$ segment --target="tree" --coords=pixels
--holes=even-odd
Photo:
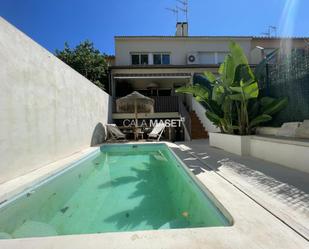
[[[65,46],[62,51],[56,50],[55,52],[56,56],[71,67],[91,81],[100,88],[104,90],[106,88],[108,79],[107,74],[108,64],[106,61],[106,54],[102,54],[99,50],[94,47],[93,43],[88,40],[82,42],[74,48],[70,48],[66,41]]]

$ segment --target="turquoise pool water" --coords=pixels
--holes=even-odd
[[[217,226],[229,226],[229,221],[198,186],[193,179],[171,152],[165,144],[147,145],[106,145],[86,158],[81,160],[65,170],[47,179],[28,191],[21,194],[17,197],[2,204],[0,208],[0,238],[13,238],[96,233],[158,229],[187,228]]]

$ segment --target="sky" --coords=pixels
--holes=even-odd
[[[176,16],[165,8],[172,8],[176,6],[177,0],[0,0],[0,16],[21,30],[52,53],[57,49],[62,49],[67,41],[71,47],[87,39],[93,42],[100,51],[109,54],[114,54],[114,36],[119,35],[175,35]],[[189,0],[189,35],[260,35],[267,30],[269,25],[278,27],[279,33],[296,36],[309,36],[309,0],[195,0]],[[184,16],[179,15],[179,21],[184,20]]]

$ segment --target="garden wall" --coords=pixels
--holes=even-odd
[[[80,151],[92,145],[102,142],[105,137],[103,125],[108,122],[110,115],[110,96],[57,58],[0,17],[0,157],[0,183],[32,171],[45,165]]]
[[[219,133],[215,133],[209,132],[209,142],[210,146],[219,148],[232,153],[242,156],[250,156],[282,165],[290,168],[309,173],[309,145],[308,141],[299,139],[279,137],[271,136],[273,137],[257,136],[244,136],[225,134]]]
[[[285,57],[273,64],[269,64],[267,70],[265,69],[266,74],[263,81],[260,82],[261,94],[263,96],[269,96],[277,98],[282,97],[288,97],[289,101],[289,105],[277,114],[276,114],[268,125],[279,126],[286,122],[301,122],[309,118],[309,49],[304,50],[296,50],[292,51],[291,55]]]

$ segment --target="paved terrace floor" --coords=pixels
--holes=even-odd
[[[196,176],[208,170],[213,171],[244,193],[284,223],[303,237],[309,240],[309,174],[295,170],[276,164],[247,156],[238,156],[209,146],[208,140],[194,140],[190,142],[177,143],[178,146],[173,148],[176,153],[187,165]]]

